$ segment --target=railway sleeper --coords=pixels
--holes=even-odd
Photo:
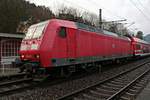
[[[124,75],[120,76],[116,79],[124,80],[127,80],[128,76]]]
[[[142,87],[143,87],[143,85],[147,84],[145,83],[139,83],[141,84],[138,83],[136,84],[135,85],[135,86]]]
[[[96,88],[97,90],[97,91],[101,92],[112,93],[112,94],[118,91],[113,90],[109,90],[100,88]]]
[[[85,100],[82,98],[74,97],[73,100]]]
[[[115,79],[112,81],[123,83],[129,83],[127,81],[120,79]]]
[[[120,88],[116,88],[107,86],[105,85],[101,85],[101,87],[100,88],[108,90],[118,91]]]
[[[115,88],[119,89],[123,86],[119,86],[108,83],[107,83],[103,85],[113,88]]]
[[[119,97],[121,98],[123,97],[124,98],[129,98],[125,100],[134,100],[136,96],[139,92],[141,88],[139,89],[135,90],[131,89],[133,90],[129,89],[126,93],[125,91],[125,95],[124,93],[123,96]]]
[[[123,81],[123,77],[119,77],[114,80]]]
[[[124,93],[126,94],[122,94],[124,95],[120,97],[120,99],[125,100],[134,100],[136,96],[142,89],[147,82],[148,81],[145,81],[146,78],[143,79],[145,80],[142,79],[135,84],[135,85],[130,88],[132,89],[130,89],[126,92]]]
[[[107,83],[107,85],[111,86],[112,87],[116,87],[120,88],[124,86],[120,84]]]
[[[98,97],[107,98],[108,98],[114,93],[102,92],[90,90],[90,93]]]
[[[126,85],[127,83],[120,82],[116,81],[112,81],[109,83],[120,85]]]
[[[144,84],[148,82],[148,78],[147,80],[142,80],[137,83],[139,84]]]
[[[83,94],[84,99],[82,100],[99,100],[101,98],[99,97],[94,96],[87,94]]]
[[[130,98],[123,96],[118,100],[130,100]]]
[[[148,81],[149,76],[145,77],[145,78],[140,80],[139,83]]]
[[[142,87],[135,90],[134,91],[133,87],[127,91],[122,97],[121,95],[121,99],[124,98],[128,98],[126,99],[122,99],[125,100],[135,100],[136,95],[140,92],[138,91],[141,91]]]
[[[31,85],[27,85],[23,86],[17,86],[14,88],[15,87],[11,88],[10,88],[6,90],[0,92],[0,95],[7,94],[12,91],[20,90],[30,86]]]
[[[138,93],[139,90],[135,90],[131,88],[132,89],[127,90],[131,93]]]
[[[80,94],[76,96],[68,99],[69,100],[92,100],[88,98],[85,97],[87,96],[83,96],[87,94]]]
[[[136,94],[132,94],[127,92],[122,96],[120,97],[121,99],[130,100],[135,100],[135,98]]]
[[[135,96],[137,94],[135,93],[126,92],[125,94],[131,96]]]
[[[141,88],[142,87],[136,86],[132,86],[134,87],[132,88],[137,90]]]

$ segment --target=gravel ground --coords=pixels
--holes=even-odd
[[[83,88],[98,82],[99,81],[100,81],[112,76],[113,75],[117,75],[115,74],[122,72],[120,71],[124,71],[130,68],[134,67],[140,63],[144,62],[146,60],[140,60],[140,61],[118,67],[113,68],[100,74],[97,73],[92,75],[71,81],[67,81],[56,85],[44,87],[40,88],[40,87],[30,90],[26,90],[22,92],[15,94],[10,95],[2,97],[0,97],[0,100],[57,100],[57,98],[73,91],[77,90],[81,88]],[[150,58],[148,58],[147,61],[150,60]]]
[[[90,100],[94,100],[94,96],[96,98],[102,99],[100,100],[105,100],[109,98],[111,95],[115,94],[115,91],[114,93],[106,92],[108,90],[108,91],[111,89],[106,89],[106,87],[105,90],[107,90],[103,93],[110,95],[108,96],[101,97],[100,95],[102,94],[97,95],[97,93],[94,93],[90,91],[99,92],[97,89],[97,88],[102,89],[105,87],[102,86],[111,86],[112,89],[113,87],[112,91],[113,91],[114,87],[115,89],[116,87],[114,84],[114,86],[112,85],[112,81],[114,81],[119,80],[120,82],[118,83],[123,83],[125,84],[121,84],[119,85],[123,87],[117,87],[118,89],[122,89],[123,88],[132,81],[139,76],[148,69],[148,70],[150,69],[149,66],[145,65],[141,67],[139,67],[136,69],[130,72],[126,73],[122,75],[119,75],[119,77],[117,77],[114,79],[112,79],[103,83],[90,88],[80,92],[78,95],[78,93],[71,96],[73,96],[72,98],[67,97],[67,98],[63,98],[63,100],[68,100],[68,99],[69,98],[69,100],[76,100],[75,98],[77,98],[77,100],[80,99],[78,100],[82,100],[86,99],[87,100],[87,98],[83,96],[84,94],[90,96],[91,98],[92,99]],[[121,99],[116,99],[119,100]],[[133,94],[135,94],[134,92]],[[93,99],[92,98],[93,96]]]

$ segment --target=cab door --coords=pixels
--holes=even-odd
[[[73,59],[71,60],[75,59],[76,55],[76,33],[77,31],[76,30],[71,28],[67,28],[67,48],[68,58]]]

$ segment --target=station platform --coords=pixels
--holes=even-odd
[[[18,74],[19,70],[18,68],[0,68],[0,77],[13,75],[16,74]]]
[[[137,97],[136,100],[150,100],[150,81],[147,85],[141,92]]]

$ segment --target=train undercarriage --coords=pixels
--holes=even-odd
[[[27,73],[28,73],[32,76],[37,76],[37,77],[41,76],[46,77],[44,76],[59,77],[65,77],[65,78],[70,76],[74,73],[82,70],[84,72],[91,73],[95,72],[99,72],[100,74],[103,65],[107,64],[111,64],[116,63],[116,64],[128,61],[129,59],[133,59],[131,58],[124,58],[120,59],[115,59],[106,61],[102,61],[87,63],[77,64],[62,66],[52,67],[44,68],[39,66],[40,64],[36,62],[37,63],[33,62],[35,63],[31,62],[26,62],[22,64],[21,65],[20,63],[21,67],[19,65],[20,73],[24,72]]]

